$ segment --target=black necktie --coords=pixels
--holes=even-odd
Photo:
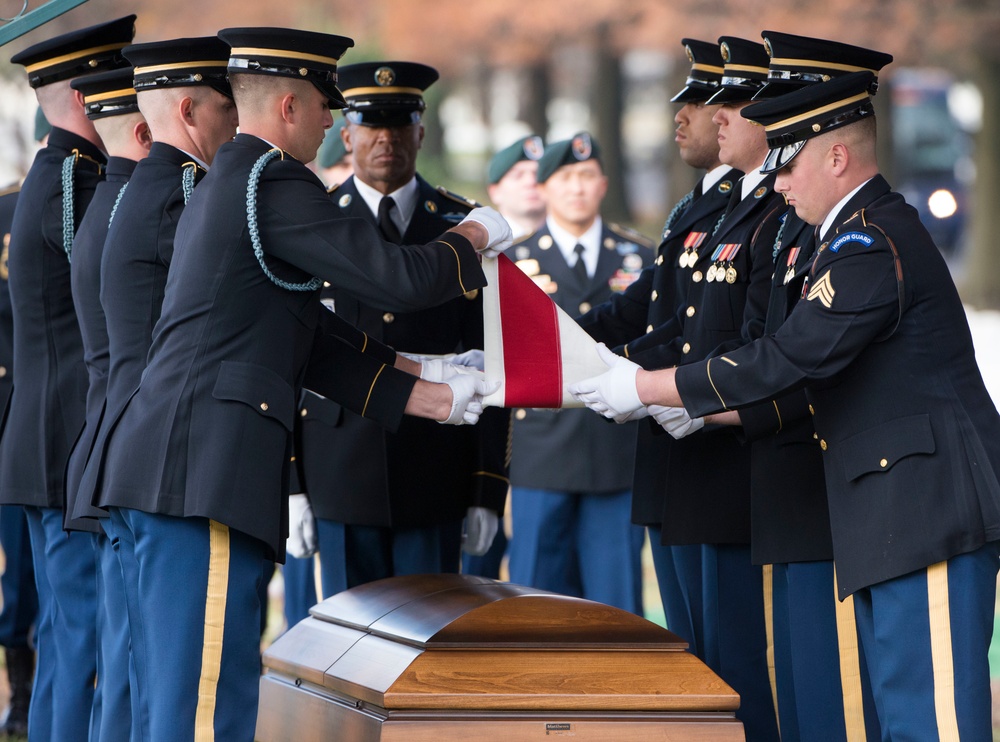
[[[378,213],[378,227],[383,237],[388,241],[397,244],[401,243],[402,237],[398,228],[391,218],[390,214],[395,205],[393,198],[389,196],[383,196],[379,204]]]
[[[577,258],[576,262],[573,267],[574,272],[582,283],[586,283],[589,278],[583,255],[585,251],[585,247],[581,244],[577,244],[574,248]]]

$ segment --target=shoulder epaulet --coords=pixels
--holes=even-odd
[[[4,188],[0,189],[0,197],[11,195],[17,193],[21,190],[21,185],[18,183],[16,183],[11,185]]]
[[[340,187],[341,183],[335,183],[327,188],[327,192],[328,194],[332,194]]]
[[[437,193],[446,198],[461,204],[469,208],[477,208],[483,206],[474,200],[455,193],[448,190],[442,186],[438,186],[436,189]]]
[[[609,230],[618,235],[644,247],[652,248],[654,245],[650,239],[638,232],[632,229],[616,223],[608,223]]]

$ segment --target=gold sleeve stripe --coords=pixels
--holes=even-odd
[[[122,42],[110,44],[73,52],[53,58],[48,59],[29,65],[25,66],[26,73],[29,73],[63,63],[85,58],[89,56],[112,50],[120,50],[129,44]]]
[[[778,710],[778,700],[776,680],[775,653],[773,602],[773,565],[766,564],[762,566],[763,588],[763,601],[766,642],[766,659],[768,676],[776,719],[781,719]],[[780,720],[779,722],[779,736],[780,734]]]
[[[444,240],[439,239],[438,242],[447,246],[451,249],[456,259],[458,281],[462,294],[467,293],[462,280],[461,271],[461,259],[456,249],[453,245]]]
[[[368,339],[367,333],[363,333],[364,341],[361,350],[362,353],[366,352],[367,347],[368,343]]]
[[[853,595],[840,602],[837,596],[837,580],[834,572],[833,591],[832,598],[835,606],[835,610],[845,725],[847,742],[865,742],[867,738],[864,715],[860,660],[860,650],[853,603]]]
[[[629,352],[627,343],[624,347],[624,357],[629,358]]]
[[[724,409],[729,412],[729,409],[714,383],[711,373],[711,363],[714,358],[710,358],[706,363],[706,372],[710,383]]]
[[[490,472],[484,471],[476,471],[478,472],[473,472],[473,476],[482,476],[497,479],[506,483],[509,484],[509,478],[505,477],[501,475]]]
[[[365,416],[370,399],[375,386],[381,374],[387,366],[383,363],[382,365],[372,381],[371,385],[368,392],[362,412],[362,416]]]
[[[927,568],[927,582],[931,652],[934,686],[934,699],[939,739],[945,742],[956,742],[960,740],[955,701],[955,678],[953,658],[947,562],[940,562]]]
[[[775,433],[781,432],[783,425],[779,407],[778,406],[776,400],[772,400],[772,404],[773,404],[778,421],[778,427]]]
[[[204,625],[203,649],[195,723],[195,742],[215,742],[214,724],[218,687],[221,671],[230,561],[230,538],[228,526],[209,519],[209,558]]]

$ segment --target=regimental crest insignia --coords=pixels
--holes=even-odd
[[[352,198],[351,194],[343,194],[339,199],[338,203],[341,208],[345,208],[351,204]]]
[[[584,133],[578,135],[573,139],[571,144],[574,157],[579,161],[584,161],[590,158],[593,150],[591,138],[588,134]]]
[[[377,68],[374,74],[374,78],[377,85],[381,87],[391,86],[395,82],[396,76],[394,70],[387,66]]]
[[[818,298],[821,303],[828,309],[832,307],[832,303],[836,292],[832,285],[831,276],[831,271],[829,268],[826,273],[814,284],[810,287],[806,298],[809,302]]]
[[[533,136],[526,139],[523,144],[523,150],[524,154],[529,160],[536,161],[540,159],[544,152],[544,145],[540,136]]]

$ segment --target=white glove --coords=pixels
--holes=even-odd
[[[452,425],[476,424],[483,410],[482,398],[498,390],[501,382],[490,380],[478,375],[459,373],[443,382],[452,388],[453,400],[451,410],[447,419],[439,422]]]
[[[590,409],[608,418],[621,422],[632,418],[628,417],[645,406],[640,400],[636,387],[636,375],[640,367],[627,359],[613,353],[602,343],[597,343],[597,349],[600,357],[610,367],[605,373],[572,384],[567,388],[572,395]]]
[[[616,416],[612,419],[617,423],[621,424],[645,418],[651,415],[649,407],[645,406],[623,415]]]
[[[289,498],[289,535],[286,542],[286,552],[295,558],[307,558],[316,553],[318,545],[318,539],[315,519],[307,494],[292,494]]]
[[[509,224],[497,211],[490,207],[479,207],[472,210],[463,221],[474,221],[485,227],[489,237],[487,246],[478,252],[488,258],[494,258],[511,246],[513,242],[513,235]]]
[[[492,544],[499,528],[499,517],[496,511],[482,507],[475,506],[468,508],[465,520],[465,527],[462,539],[462,549],[465,553],[475,556],[481,556],[487,552]]]
[[[457,365],[477,369],[475,370],[484,371],[484,351],[479,349],[472,349],[462,353],[456,354],[448,360]]]
[[[674,438],[679,440],[701,429],[705,423],[702,417],[692,419],[684,407],[667,407],[659,405],[648,405],[649,412],[656,422]]]

